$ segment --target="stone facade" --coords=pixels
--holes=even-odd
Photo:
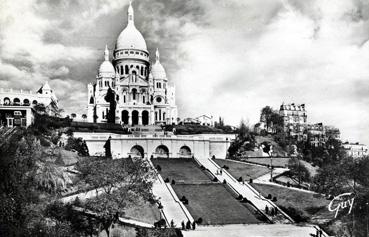
[[[107,46],[104,53],[105,59],[98,71],[96,78],[96,83],[88,85],[88,103],[87,122],[107,122],[107,115],[109,111],[109,103],[105,100],[105,96],[109,88],[113,90],[116,96],[116,106],[115,123],[127,125],[141,125],[172,124],[177,122],[177,108],[175,100],[175,87],[170,85],[164,68],[160,62],[160,57],[158,49],[156,51],[156,59],[154,64],[150,63],[149,53],[146,46],[146,43],[142,35],[136,28],[134,24],[134,13],[131,4],[128,9],[128,23],[126,27],[120,34],[117,40],[113,55],[112,63],[110,60],[109,51]]]
[[[305,108],[305,104],[300,105],[292,103],[293,104],[282,104],[280,107],[279,113],[283,118],[284,131],[290,135],[288,136],[294,137],[300,140],[306,139],[306,136],[304,136],[304,132],[306,128],[307,122],[307,112]]]
[[[37,92],[28,91],[26,90],[0,89],[0,126],[10,127],[17,126],[28,126],[32,124],[33,120],[33,107],[38,104],[42,104],[46,107],[46,111],[49,115],[53,115],[53,111],[58,110],[58,100],[53,91],[49,85],[47,81]]]
[[[369,155],[368,151],[368,147],[366,145],[358,143],[352,143],[346,142],[342,144],[342,145],[346,151],[347,155],[354,158],[361,158]]]

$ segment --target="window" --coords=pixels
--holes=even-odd
[[[123,52],[126,54],[128,54],[128,51]]]
[[[145,97],[144,95],[142,101],[143,99],[143,103],[145,103]]]
[[[126,96],[124,94],[123,98],[123,102],[126,103]]]
[[[162,102],[162,98],[161,97],[157,97],[156,99],[157,103],[161,103]]]
[[[130,51],[130,54],[134,54],[134,52],[132,51]]]
[[[143,70],[143,65],[141,68],[141,75],[143,76],[144,75]]]
[[[120,66],[120,71],[121,75],[124,75],[125,71],[124,73],[123,65]]]
[[[139,52],[136,52],[137,55],[139,55]]]
[[[125,74],[129,74],[129,69],[128,65],[125,65]]]
[[[136,100],[136,97],[137,91],[138,90],[134,89],[132,91],[132,96],[133,100]]]

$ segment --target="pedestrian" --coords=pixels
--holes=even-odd
[[[181,223],[182,230],[185,230],[185,224],[183,220]]]
[[[268,214],[269,210],[268,206],[266,204],[265,209],[265,213]]]
[[[174,223],[173,218],[170,223],[171,227],[174,228]]]
[[[190,230],[191,228],[191,222],[188,220],[186,224],[186,229]]]
[[[220,168],[220,175],[222,175],[222,168]]]

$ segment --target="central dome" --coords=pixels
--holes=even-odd
[[[133,49],[142,50],[147,52],[147,48],[145,40],[142,35],[136,28],[134,24],[134,14],[132,6],[131,7],[131,3],[128,9],[128,23],[125,29],[122,31],[118,37],[116,45],[116,50],[123,49]]]
[[[128,24],[126,28],[121,32],[117,40],[116,47],[116,49],[136,49],[140,50],[147,51],[147,48],[146,43],[142,35],[136,28],[133,24]]]

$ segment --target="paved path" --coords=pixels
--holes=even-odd
[[[268,173],[266,174],[261,176],[253,180],[256,182],[270,182],[270,173]],[[290,169],[284,168],[274,168],[273,171],[273,177],[277,176],[284,173]]]
[[[198,162],[202,164],[206,168],[214,175],[217,177],[220,182],[226,181],[231,187],[244,197],[248,199],[257,208],[267,216],[274,222],[285,223],[293,223],[293,221],[290,217],[277,207],[274,203],[267,199],[266,199],[257,191],[250,185],[246,181],[244,184],[239,182],[232,176],[226,171],[222,168],[222,174],[219,174],[220,166],[210,159],[199,159]],[[277,208],[283,215],[279,215],[275,217],[270,216],[265,213],[265,209],[266,205],[269,209],[273,208]]]
[[[183,237],[244,237],[248,236],[257,237],[311,237],[310,233],[311,234],[316,234],[316,229],[311,225],[303,226],[299,226],[291,224],[258,224],[254,225],[236,225],[214,226],[199,226],[193,231],[182,231]]]

